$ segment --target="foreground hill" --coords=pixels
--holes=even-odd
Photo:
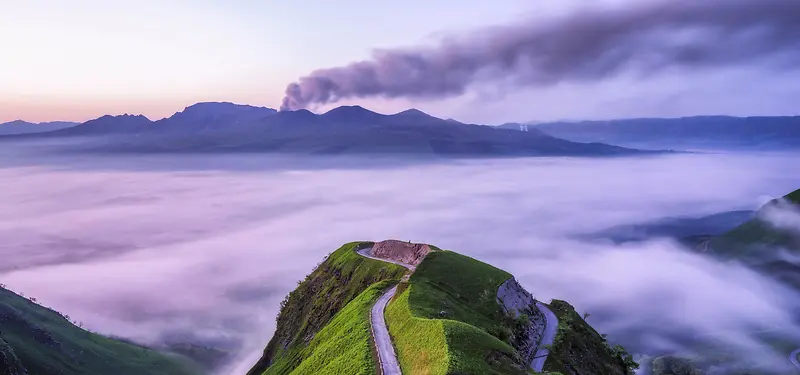
[[[534,368],[550,374],[597,375],[612,374],[627,375],[636,365],[621,347],[612,347],[564,301],[553,301],[548,305],[538,302],[506,272],[471,258],[431,246],[390,240],[377,243],[359,242],[346,244],[331,254],[289,294],[282,303],[275,333],[266,348],[263,356],[247,374],[358,374],[397,373],[385,369],[395,361],[404,374],[530,374]],[[374,343],[383,343],[381,332],[387,326],[391,344],[388,348]]]
[[[105,116],[71,128],[44,134],[12,139],[29,139],[63,137],[91,137],[91,142],[81,144],[77,149],[86,151],[135,153],[192,152],[271,152],[313,154],[387,154],[442,155],[470,157],[493,156],[599,156],[633,154],[639,151],[604,144],[571,142],[536,131],[521,132],[480,125],[471,125],[434,117],[413,109],[390,115],[379,114],[357,106],[340,107],[323,114],[315,114],[305,110],[285,112],[277,112],[268,108],[236,105],[229,103],[198,103],[166,119],[152,121],[142,116]]]
[[[63,129],[78,125],[78,123],[60,121],[52,122],[32,123],[20,120],[16,120],[10,122],[0,123],[0,135],[10,135],[23,134],[47,132]]]
[[[687,148],[754,149],[791,149],[800,147],[800,116],[769,117],[697,116],[680,118],[648,118],[601,121],[559,122],[522,126],[518,124],[507,124],[502,127],[515,130],[528,129],[540,130],[554,136],[578,142],[600,142],[642,148],[660,148],[683,149]]]
[[[50,375],[54,374],[73,375],[142,375],[194,375],[205,373],[186,358],[172,354],[166,354],[147,348],[133,344],[112,339],[81,329],[59,313],[41,306],[0,286],[0,375]]]

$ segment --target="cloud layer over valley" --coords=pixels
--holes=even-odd
[[[231,373],[242,374],[269,340],[280,300],[328,253],[344,242],[390,238],[426,242],[465,253],[510,271],[539,299],[561,298],[574,304],[598,330],[635,351],[692,353],[698,348],[686,346],[688,337],[721,341],[734,353],[743,354],[766,367],[780,368],[786,364],[785,354],[764,347],[755,332],[778,328],[782,336],[800,345],[800,327],[797,323],[798,293],[740,265],[719,263],[689,252],[667,239],[621,245],[600,241],[581,241],[580,235],[611,227],[682,215],[699,216],[737,209],[754,209],[771,197],[776,197],[800,187],[800,178],[785,173],[795,165],[796,155],[698,154],[606,159],[552,158],[452,161],[411,164],[344,159],[317,160],[268,156],[138,157],[23,159],[0,156],[0,281],[81,321],[91,329],[146,341],[190,339],[234,347],[245,357]]]

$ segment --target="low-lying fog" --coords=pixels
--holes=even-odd
[[[800,187],[800,175],[795,173],[798,154],[703,154],[614,159],[542,158],[401,163],[348,159],[315,159],[252,155],[226,156],[90,157],[21,155],[4,143],[0,163],[0,282],[80,321],[91,330],[152,342],[170,338],[231,346],[241,344],[238,361],[224,373],[244,374],[271,337],[279,301],[328,253],[347,241],[391,238],[431,243],[470,255],[512,272],[538,299],[568,299],[601,332],[633,351],[691,351],[686,337],[712,337],[727,344],[734,353],[770,368],[787,366],[786,352],[770,350],[755,338],[761,331],[776,330],[800,346],[800,326],[796,322],[797,293],[740,266],[718,263],[690,253],[667,240],[621,245],[603,242],[583,242],[575,236],[614,226],[679,215],[698,216],[736,209],[754,209],[768,200]]]

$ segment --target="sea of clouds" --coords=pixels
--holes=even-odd
[[[327,254],[348,241],[392,238],[427,243],[462,252],[512,272],[538,299],[566,299],[581,312],[590,312],[589,322],[612,340],[640,353],[696,353],[691,338],[711,337],[733,353],[767,369],[784,369],[788,364],[785,352],[767,347],[757,333],[777,329],[785,340],[799,340],[798,292],[736,263],[722,263],[691,252],[668,239],[623,244],[578,238],[617,225],[640,223],[670,216],[699,216],[737,209],[755,209],[768,200],[800,187],[800,175],[792,174],[797,154],[685,154],[628,158],[542,158],[410,161],[262,156],[41,156],[6,147],[0,156],[0,283],[69,315],[92,330],[153,343],[169,340],[189,340],[233,349],[238,356],[224,374],[245,374],[270,338],[280,300]],[[781,225],[796,225],[795,216],[777,217]]]

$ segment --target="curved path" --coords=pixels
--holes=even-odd
[[[800,356],[800,348],[798,348],[798,349],[792,352],[789,357],[790,362],[793,364],[800,370],[800,361],[798,360],[798,356]]]
[[[385,308],[396,292],[396,285],[385,292],[372,307],[371,314],[371,320],[372,334],[375,344],[382,375],[398,375],[402,374],[385,320]],[[558,320],[554,313],[544,304],[537,302],[536,306],[544,315],[546,319],[545,329],[533,360],[529,366],[536,372],[541,372],[549,352],[544,345],[552,345],[557,332]],[[372,247],[356,251],[358,254],[367,258],[399,265],[413,272],[415,267],[409,264],[389,259],[376,257],[371,254]]]
[[[371,312],[371,326],[373,339],[378,356],[380,371],[381,375],[400,375],[402,374],[385,320],[385,309],[388,303],[395,294],[398,286],[393,286],[382,295],[373,306]],[[413,272],[414,266],[393,260],[375,257],[371,255],[371,247],[357,251],[359,255],[372,259],[400,265],[408,269]]]
[[[554,313],[546,306],[540,302],[536,302],[536,306],[544,315],[546,319],[545,329],[533,360],[530,366],[535,372],[542,372],[546,359],[549,354],[549,350],[544,345],[552,345],[557,332],[558,324],[558,320]]]

